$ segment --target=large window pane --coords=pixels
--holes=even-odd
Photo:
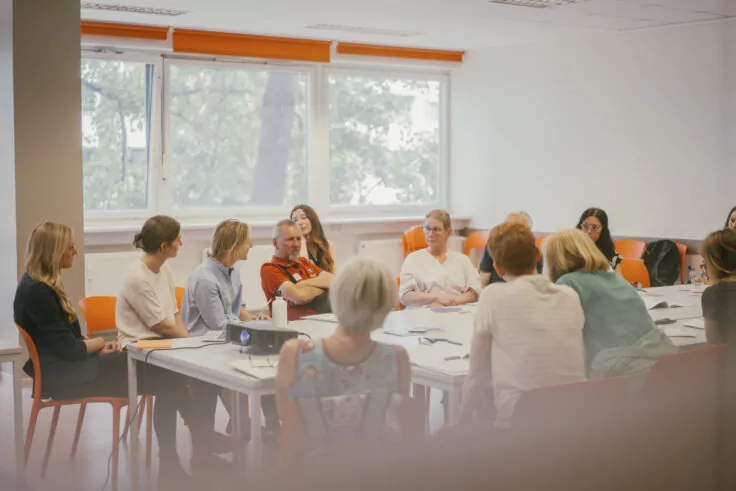
[[[307,75],[302,73],[261,71],[234,67],[208,67],[172,63],[170,70],[170,132],[172,156],[172,183],[173,206],[179,209],[226,207],[250,205],[283,206],[306,200],[307,192]]]
[[[82,65],[84,210],[91,211],[147,209],[148,200],[148,148],[150,137],[151,94],[153,75],[153,66],[138,62],[85,59]]]
[[[433,203],[438,200],[441,158],[440,141],[440,105],[441,83],[437,81],[350,75],[331,75],[329,79],[330,123],[330,199],[332,204],[372,205]]]

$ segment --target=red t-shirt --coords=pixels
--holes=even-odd
[[[262,287],[264,294],[269,302],[273,300],[277,291],[284,282],[293,283],[288,275],[291,274],[297,282],[317,277],[324,271],[307,259],[300,257],[294,262],[273,256],[272,262],[262,264],[261,271]],[[317,312],[306,306],[301,306],[295,305],[289,302],[288,315],[288,321],[297,320],[305,316],[317,314]]]

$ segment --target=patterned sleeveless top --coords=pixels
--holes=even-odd
[[[390,345],[377,342],[371,356],[356,365],[341,365],[331,360],[324,350],[323,340],[302,342],[299,350],[295,381],[289,392],[289,400],[301,398],[315,397],[319,398],[343,395],[362,394],[373,392],[385,392],[394,393],[398,391],[398,367],[396,350]]]

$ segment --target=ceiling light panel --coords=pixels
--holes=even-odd
[[[81,8],[86,9],[108,11],[131,13],[152,15],[173,16],[179,16],[189,13],[189,11],[168,9],[120,5],[86,2],[82,2]]]
[[[513,6],[537,8],[550,8],[568,5],[583,2],[589,0],[488,0],[492,3]]]

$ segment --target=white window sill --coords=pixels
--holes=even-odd
[[[390,234],[400,234],[412,227],[423,223],[424,216],[395,217],[327,218],[321,221],[328,235],[332,233],[373,234],[377,235]],[[114,225],[86,225],[84,231],[84,243],[85,247],[94,246],[132,245],[134,236],[139,230],[143,222]],[[183,240],[197,240],[210,241],[218,222],[183,222],[182,227]],[[251,227],[251,239],[270,239],[276,220],[248,222]],[[459,231],[470,227],[471,217],[452,217],[454,231]]]

